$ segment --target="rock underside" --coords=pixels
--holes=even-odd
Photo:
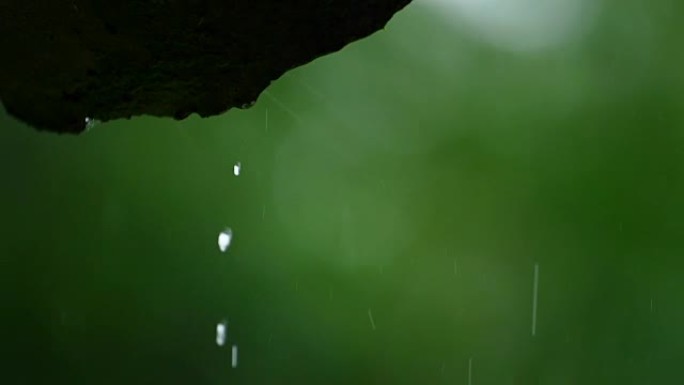
[[[203,117],[220,114],[231,108],[250,106],[270,83],[288,70],[340,49],[349,43],[381,30],[394,14],[408,4],[409,0],[51,0],[2,0],[0,4],[0,50],[3,54],[0,66],[0,98],[8,113],[38,129],[62,133],[80,133],[87,127],[86,118],[103,121],[145,115],[182,119],[195,112]]]

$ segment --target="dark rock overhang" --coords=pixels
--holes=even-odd
[[[367,36],[383,28],[394,14],[408,4],[410,0],[54,0],[3,0],[0,4],[0,51],[3,55],[0,66],[0,97],[7,112],[35,128],[62,133],[80,133],[87,127],[86,118],[104,121],[143,115],[183,119],[194,112],[204,117],[220,114],[234,107],[249,107],[270,83],[288,70],[340,49],[349,43]]]

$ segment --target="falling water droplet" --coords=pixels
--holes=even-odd
[[[231,364],[232,368],[236,368],[238,364],[238,349],[237,345],[232,345],[231,354]]]
[[[225,252],[229,247],[232,241],[233,233],[231,229],[227,228],[221,232],[218,237],[218,245],[221,252]]]
[[[98,121],[90,117],[85,117],[84,119],[86,131],[91,129],[92,128],[96,125],[97,125]]]
[[[247,109],[255,105],[256,101],[257,100],[253,100],[247,103],[243,103],[240,107],[242,109]]]
[[[224,345],[226,340],[227,327],[227,323],[224,319],[224,321],[222,321],[216,325],[216,343],[219,347]]]
[[[237,162],[233,167],[233,172],[235,176],[239,176],[241,171],[241,162]]]

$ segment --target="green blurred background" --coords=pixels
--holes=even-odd
[[[104,123],[77,137],[39,133],[3,114],[0,118],[0,166],[3,178],[0,194],[0,307],[1,384],[670,384],[683,383],[684,325],[684,74],[682,2],[661,0],[418,0],[397,15],[382,32],[288,73],[271,85],[253,108],[208,119],[193,117],[181,122],[147,117]],[[230,346],[215,346],[215,324],[228,320],[228,344],[239,345],[239,366],[230,368]],[[537,331],[531,333],[534,265],[539,265]],[[225,227],[233,228],[234,241],[227,253],[219,253],[216,236]],[[231,166],[241,161],[243,174],[234,177]]]

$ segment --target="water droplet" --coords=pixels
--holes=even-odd
[[[253,100],[247,103],[243,103],[240,107],[242,109],[246,109],[251,107],[255,105],[256,101],[257,100]]]
[[[233,166],[233,172],[235,176],[239,176],[240,174],[241,168],[241,164],[242,163],[238,162]]]
[[[216,343],[218,346],[222,346],[225,344],[227,331],[227,323],[224,319],[224,321],[222,321],[216,325]]]
[[[231,364],[233,368],[236,368],[238,363],[238,350],[237,345],[232,345],[231,354]]]
[[[221,232],[220,233],[218,237],[218,245],[221,252],[225,252],[229,247],[232,241],[233,233],[231,229],[227,228]]]
[[[88,130],[89,130],[95,126],[100,122],[90,117],[85,117],[84,119],[86,132]]]

